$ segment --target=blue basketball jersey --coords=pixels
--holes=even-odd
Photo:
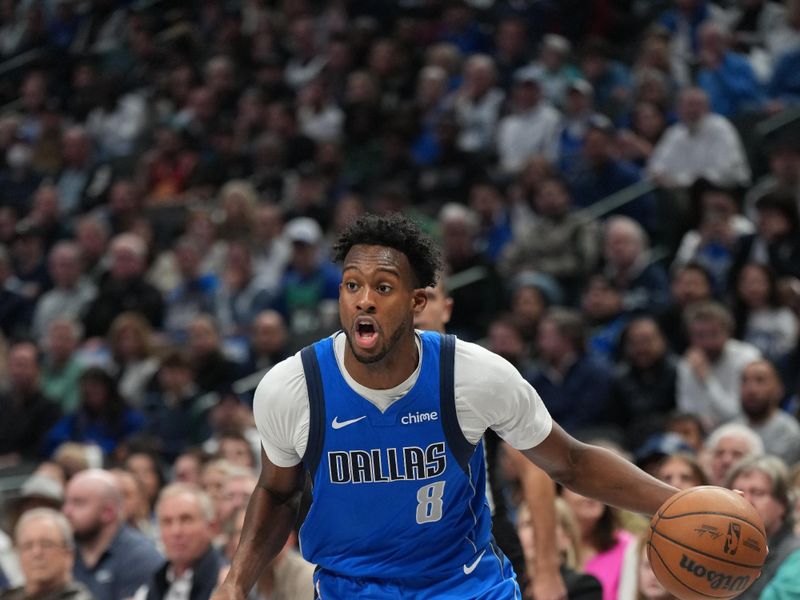
[[[454,337],[426,332],[421,334],[421,365],[419,377],[412,389],[383,412],[354,391],[342,376],[335,358],[332,337],[320,341],[301,352],[309,394],[311,411],[309,442],[303,461],[313,481],[313,503],[299,534],[303,557],[338,576],[393,581],[449,579],[455,572],[470,574],[475,558],[484,555],[495,562],[493,569],[502,574],[505,564],[491,541],[491,515],[485,496],[485,470],[482,443],[474,447],[465,439],[457,421],[453,388]]]

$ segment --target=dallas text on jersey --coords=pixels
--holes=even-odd
[[[365,450],[328,451],[328,459],[330,482],[338,484],[384,482],[431,479],[440,475],[446,470],[446,451],[444,442],[435,442],[424,448],[412,446],[408,447]]]

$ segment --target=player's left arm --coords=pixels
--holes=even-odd
[[[541,468],[556,481],[582,495],[594,498],[610,505],[640,513],[651,515],[670,497],[679,491],[644,472],[628,461],[609,450],[581,442],[572,437],[554,422],[548,436],[539,444],[522,452],[530,460]]]

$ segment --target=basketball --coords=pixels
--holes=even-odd
[[[740,495],[728,489],[712,486],[701,486],[681,491],[665,502],[651,519],[647,543],[648,558],[658,581],[673,595],[684,600],[696,600],[712,598],[733,598],[745,591],[759,576],[767,554],[767,542],[762,520],[752,505]]]

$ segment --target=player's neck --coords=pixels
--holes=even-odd
[[[349,345],[345,345],[344,366],[350,376],[358,383],[368,388],[376,390],[391,389],[401,384],[413,374],[417,367],[419,360],[419,354],[413,329],[408,335],[402,337],[385,357],[374,363],[363,363],[357,360]]]

